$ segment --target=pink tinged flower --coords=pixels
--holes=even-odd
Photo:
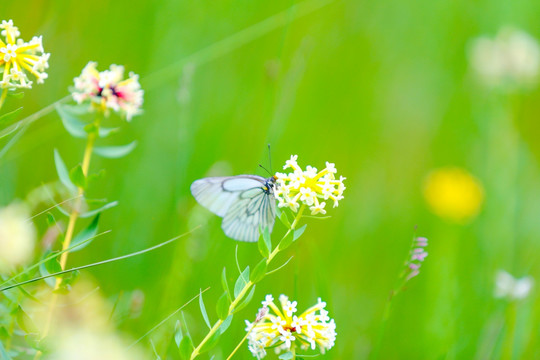
[[[428,255],[427,251],[426,253],[422,248],[415,248],[413,251],[411,258],[411,261],[417,260],[419,261],[423,261]]]
[[[416,238],[416,245],[420,247],[424,247],[428,245],[428,239],[424,237],[420,237]]]

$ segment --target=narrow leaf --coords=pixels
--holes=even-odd
[[[55,107],[61,119],[64,127],[73,137],[80,138],[87,138],[87,133],[84,129],[86,124],[79,119],[71,108],[66,105],[59,104]]]
[[[108,158],[120,158],[128,154],[135,149],[138,141],[134,141],[126,145],[116,146],[96,147],[94,150],[95,153],[103,157]]]
[[[233,317],[233,315],[229,315],[223,322],[220,327],[219,330],[222,335],[227,329],[228,329],[231,324]]]
[[[175,324],[175,332],[174,339],[177,347],[181,346],[180,345],[180,343],[183,337],[183,334],[180,321],[178,319],[177,322]]]
[[[286,213],[286,211],[283,211],[281,214],[281,216],[279,218],[282,223],[288,228],[292,227],[291,226],[291,224]]]
[[[7,352],[1,340],[0,342],[0,358],[3,360],[12,360],[12,358]]]
[[[218,300],[216,304],[216,312],[219,318],[222,320],[226,319],[227,315],[228,315],[228,311],[230,304],[229,297],[228,299],[228,295],[225,291]]]
[[[100,127],[99,130],[99,137],[102,138],[108,137],[108,136],[117,132],[121,129],[119,128],[106,128]]]
[[[235,300],[237,297],[243,289],[244,287],[248,283],[250,275],[250,269],[248,265],[245,270],[239,275],[235,284],[234,290],[234,294]]]
[[[228,297],[230,303],[231,301],[232,303],[232,297],[229,289],[228,282],[226,274],[226,269],[224,266],[221,279],[222,283],[222,286]]]
[[[58,151],[55,148],[54,153],[54,157],[57,173],[61,182],[70,190],[74,192],[77,190],[76,186],[73,184],[70,178],[69,173]]]
[[[181,341],[179,346],[179,350],[180,356],[183,360],[189,360],[192,352],[194,348],[190,337],[188,336],[184,336]]]
[[[238,312],[239,311],[249,304],[253,297],[255,290],[256,285],[253,285],[252,289],[251,290],[247,296],[236,306],[233,312],[234,313]]]
[[[100,216],[99,213],[87,227],[75,236],[71,243],[71,246],[78,246],[71,252],[79,251],[89,245],[92,241],[85,242],[87,240],[95,237],[97,233],[98,229],[98,224]],[[79,246],[76,245],[86,242]]]
[[[118,201],[114,201],[109,203],[108,203],[97,209],[86,212],[79,215],[80,218],[87,218],[92,216],[97,215],[106,210],[114,207],[118,205]]]
[[[81,165],[79,164],[72,169],[69,174],[71,180],[74,185],[78,187],[83,189],[86,188],[87,181],[83,171]]]
[[[283,239],[281,241],[278,246],[279,250],[281,251],[287,248],[292,244],[293,240],[293,234],[289,234]]]
[[[17,308],[17,322],[20,328],[27,334],[34,334],[38,333],[38,329],[36,325],[35,325],[33,321],[19,305]]]
[[[201,354],[206,352],[210,350],[214,347],[216,346],[219,341],[221,334],[219,331],[216,331],[210,338],[201,348],[199,352]]]
[[[207,325],[210,330],[212,327],[210,323],[209,319],[204,303],[202,293],[202,289],[200,290],[199,301],[200,309],[205,322]]]
[[[255,267],[252,272],[250,278],[251,282],[256,283],[260,281],[265,277],[267,270],[267,263],[266,259],[262,259]]]
[[[279,357],[280,360],[289,360],[294,359],[295,355],[292,352],[288,351],[288,352],[281,354]]]
[[[260,235],[258,241],[258,248],[261,254],[264,258],[268,258],[270,251],[267,246],[263,236],[261,228],[259,228]]]
[[[293,241],[296,241],[304,232],[307,226],[307,224],[304,225],[298,229],[295,229],[293,235]]]
[[[0,126],[4,127],[10,125],[10,123],[14,121],[19,113],[23,108],[21,107],[17,109],[7,113],[0,115]]]

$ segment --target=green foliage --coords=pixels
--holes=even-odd
[[[216,304],[216,311],[218,316],[221,320],[225,320],[227,318],[228,314],[228,310],[231,303],[229,299],[229,297],[227,293],[226,292],[221,295]]]
[[[73,192],[77,191],[76,190],[76,186],[72,181],[69,173],[64,162],[61,157],[58,151],[55,148],[54,153],[54,159],[57,173],[60,180],[67,188]]]
[[[202,294],[202,290],[200,290],[199,300],[199,304],[201,312],[205,322],[210,330],[211,326],[204,302]]]
[[[17,118],[17,117],[23,108],[21,107],[17,109],[0,115],[0,129],[5,128],[13,123]]]
[[[267,270],[267,263],[266,259],[262,259],[254,268],[250,278],[251,282],[256,283],[260,281],[265,277]]]
[[[234,290],[234,298],[237,298],[240,293],[243,289],[248,283],[250,276],[250,268],[248,265],[243,272],[240,274],[235,283]]]
[[[134,141],[126,145],[114,146],[109,146],[95,147],[94,152],[99,155],[106,158],[119,158],[123,157],[127,155],[133,151],[137,145],[137,141]]]
[[[266,227],[263,229],[259,229],[260,235],[258,242],[258,247],[261,254],[264,258],[268,258],[268,257],[272,250],[272,246],[271,241],[269,229],[270,228]]]

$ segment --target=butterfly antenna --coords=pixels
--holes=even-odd
[[[259,166],[260,167],[270,174],[271,175],[273,174],[267,169],[262,165],[260,163]]]
[[[271,171],[270,175],[274,174],[273,173],[271,157],[271,146],[270,144],[266,145],[268,146],[268,150],[269,166]]]

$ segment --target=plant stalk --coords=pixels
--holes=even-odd
[[[291,226],[287,231],[278,244],[270,254],[267,260],[267,266],[271,262],[276,255],[280,252],[279,245],[290,233],[290,232],[294,230],[303,214],[306,205],[302,205],[297,214]],[[201,348],[205,345],[216,332],[219,328],[224,320],[218,319],[208,333],[199,344],[193,351],[190,358],[192,360],[196,358],[200,353]],[[230,305],[228,310],[227,317],[231,315],[236,307],[239,303],[244,297],[251,288],[254,282],[248,281],[244,287],[238,295]]]

